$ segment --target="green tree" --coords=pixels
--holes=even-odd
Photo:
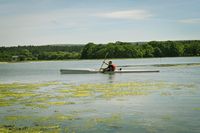
[[[162,53],[161,49],[159,47],[155,47],[154,50],[154,54],[153,52],[154,57],[162,57],[163,56]]]

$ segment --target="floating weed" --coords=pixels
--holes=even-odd
[[[36,104],[39,102],[44,102],[48,100],[49,98],[48,96],[44,96],[44,94],[42,99],[40,96],[42,94],[36,91],[43,87],[47,87],[53,85],[57,85],[61,83],[55,82],[47,82],[45,83],[34,83],[36,84],[30,83],[18,83],[4,84],[0,84],[0,107],[7,106],[16,105],[17,103],[19,104],[23,104],[30,105],[35,103]]]
[[[91,96],[91,93],[88,91],[77,91],[73,93],[73,97],[87,97]]]
[[[191,84],[174,84],[159,82],[129,82],[125,83],[105,84],[85,84],[75,85],[56,82],[48,82],[44,83],[29,83],[23,84],[25,83],[0,84],[0,107],[10,106],[14,105],[19,104],[26,106],[30,106],[38,108],[46,108],[49,106],[56,106],[60,105],[75,104],[70,102],[65,102],[67,98],[77,98],[75,99],[82,98],[97,98],[110,99],[115,97],[118,98],[126,96],[137,96],[146,95],[150,94],[156,90],[158,90],[164,88],[180,89],[185,88],[195,88],[195,86]],[[49,87],[53,86],[57,88],[52,90],[50,92],[47,90],[38,91],[38,90],[43,88],[44,87]],[[166,92],[161,92],[162,97],[163,96],[167,96],[171,95],[170,93]],[[50,102],[52,101],[57,101],[55,102]]]
[[[42,133],[40,132],[45,133],[60,133],[61,131],[60,126],[58,125],[52,125],[44,126],[28,127],[17,127],[13,125],[5,125],[0,127],[0,132],[3,133],[13,133],[11,132],[18,133]]]
[[[50,98],[49,97],[44,95],[43,97],[39,96],[40,97],[34,97],[26,101],[26,103],[43,103],[49,100]]]
[[[185,88],[190,89],[196,89],[196,85],[192,84],[169,84],[171,88],[175,89],[176,90],[187,89]]]
[[[59,101],[55,101],[51,102],[48,102],[48,105],[62,105],[75,104],[75,102],[71,102]]]
[[[110,92],[106,93],[100,97],[103,97],[107,99],[114,97],[129,96],[134,96],[145,95],[149,94],[147,92],[137,91],[122,91],[118,92]]]
[[[47,108],[51,106],[57,106],[61,105],[59,106],[64,105],[75,104],[75,102],[66,101],[65,98],[65,96],[63,95],[58,95],[52,96],[54,95],[48,95],[44,94],[43,96],[41,93],[41,95],[34,97],[30,98],[24,102],[25,107],[26,106],[29,106],[35,108]]]
[[[3,133],[9,133],[9,129],[4,127],[0,127],[0,132]]]
[[[29,116],[6,116],[5,119],[9,121],[15,121],[20,120],[29,119],[31,117]]]
[[[162,85],[163,87],[163,84],[159,83],[160,84],[152,83],[129,82],[127,83],[107,84],[82,84],[78,86],[72,86],[72,88],[70,89],[65,90],[61,90],[61,92],[68,93],[73,97],[89,97],[94,96],[92,97],[107,98],[105,99],[110,98],[124,96],[130,96],[145,95],[149,94],[148,90],[153,90],[161,88]]]
[[[0,89],[29,89],[30,90],[31,89],[36,90],[34,89],[39,89],[41,87],[46,87],[52,85],[57,85],[61,83],[57,82],[47,82],[45,83],[16,83],[4,84],[0,84]]]
[[[93,119],[89,119],[91,120],[88,120],[85,122],[84,123],[82,126],[84,126],[82,128],[83,130],[87,130],[93,128],[98,124],[96,123],[95,123]]]
[[[27,97],[36,96],[36,94],[32,93],[13,93],[7,94],[9,93],[5,94],[3,94],[7,97],[18,98],[22,98]]]
[[[7,102],[3,101],[0,101],[0,107],[6,106],[10,106],[11,104]]]
[[[70,115],[55,115],[55,116],[51,118],[62,121],[65,120],[73,120],[78,119],[74,117],[76,116]]]
[[[169,115],[164,115],[160,118],[163,120],[168,121],[172,119],[173,118]]]
[[[59,113],[55,113],[57,114],[54,114],[50,116],[44,116],[38,117],[36,121],[40,122],[53,121],[58,121],[56,122],[61,121],[65,121],[70,120],[68,121],[80,119],[78,117],[78,114],[72,114],[66,115]]]
[[[47,82],[45,83],[18,83],[4,84],[0,84],[0,89],[19,89],[17,90],[21,89],[26,90],[28,89],[29,90],[35,90],[41,88],[39,87],[44,87],[52,85],[56,85],[60,83],[56,82]]]
[[[69,93],[73,91],[70,89],[63,88],[58,90],[57,91],[57,92],[62,93]]]
[[[121,116],[118,114],[113,114],[112,116],[103,118],[99,117],[101,118],[96,117],[98,118],[94,118],[94,122],[97,123],[102,123],[107,124],[116,123],[120,121],[121,120]]]
[[[195,107],[197,108],[193,108],[193,110],[200,111],[200,107]]]
[[[102,100],[103,99],[110,99],[114,98],[118,99],[125,99],[131,96],[136,96],[147,95],[152,93],[156,91],[163,96],[169,96],[173,93],[175,88],[182,89],[193,89],[197,86],[190,84],[180,84],[157,82],[154,83],[150,82],[129,82],[125,83],[105,84],[88,84],[74,85],[58,83],[53,83],[24,84],[17,83],[9,84],[0,84],[0,107],[10,106],[17,105],[16,112],[25,111],[23,110],[18,110],[22,108],[28,109],[33,108],[38,108],[33,111],[46,111],[46,108],[56,106],[56,111],[52,114],[47,114],[48,116],[11,116],[13,115],[4,117],[5,120],[9,122],[21,120],[30,121],[37,124],[31,127],[18,127],[10,125],[4,126],[0,126],[0,132],[62,132],[60,125],[50,125],[54,123],[59,124],[64,122],[71,123],[78,120],[76,124],[83,121],[84,119],[80,119],[79,115],[83,114],[94,113],[94,114],[98,113],[98,110],[80,110],[76,111],[69,109],[70,114],[62,114],[58,113],[63,105],[75,106],[73,104],[77,103],[84,98],[88,100],[85,101],[91,101],[94,99]],[[107,126],[110,128],[120,128],[122,117],[118,114],[114,114],[109,116],[101,116],[93,118],[90,117],[89,120],[84,121],[86,123],[81,123],[86,129],[96,127],[103,126]],[[150,131],[154,132],[157,126],[158,122],[146,121],[137,124],[145,127]],[[168,121],[172,119],[171,116],[165,115],[160,117],[159,121]],[[72,131],[71,127],[67,127],[65,131]],[[44,87],[48,87],[52,88],[50,92],[48,88],[42,88]],[[200,110],[200,108],[193,108],[193,110]],[[22,105],[20,108],[18,108],[18,105]],[[170,90],[168,93],[168,88]],[[36,113],[32,114],[36,115]]]
[[[158,64],[152,66],[161,67],[193,67],[200,66],[200,63],[188,63],[184,64]]]
[[[159,95],[164,96],[169,96],[173,95],[169,92],[161,92],[161,94]]]
[[[109,127],[118,127],[117,124],[119,124],[120,120],[121,122],[121,118],[120,114],[112,114],[111,116],[105,117],[99,117],[91,118],[86,121],[85,122],[83,126],[83,129],[86,130],[96,127],[99,125],[105,125]]]
[[[71,112],[71,114],[76,114],[85,113],[89,113],[87,112],[93,113],[97,111],[96,109],[85,109],[83,110],[76,110]]]
[[[35,103],[28,103],[24,105],[27,106],[34,108],[45,108],[45,109],[49,107],[50,106],[45,105],[47,104],[41,103],[43,104],[39,103],[37,104]]]
[[[59,125],[52,125],[53,123],[57,124],[62,122],[65,121],[70,121],[79,119],[77,114],[71,114],[67,115],[59,113],[56,113],[49,116],[14,116],[7,116],[3,118],[9,122],[10,121],[16,123],[20,120],[30,121],[33,125],[26,127],[28,126],[22,127],[16,127],[16,125],[3,125],[5,126],[0,125],[0,132],[5,133],[3,132],[7,133],[8,131],[11,132],[19,132],[21,131],[23,133],[32,132],[30,133],[41,132],[51,132],[55,133],[57,132],[61,132],[61,129]]]

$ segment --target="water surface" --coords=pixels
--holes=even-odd
[[[70,74],[61,75],[59,71],[62,68],[92,68],[97,69],[101,66],[102,60],[85,60],[63,61],[37,62],[12,63],[0,64],[0,131],[5,132],[9,131],[32,132],[37,132],[41,131],[46,132],[128,132],[141,132],[145,133],[150,132],[171,132],[177,133],[190,132],[195,133],[200,132],[200,105],[199,101],[200,89],[199,83],[200,75],[200,57],[185,57],[183,58],[160,58],[138,59],[122,59],[113,60],[114,64],[122,66],[122,69],[147,70],[160,70],[160,73],[143,73],[105,74]]]

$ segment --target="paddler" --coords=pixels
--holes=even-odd
[[[116,67],[113,63],[112,65],[112,61],[110,61],[107,63],[104,61],[105,64],[109,66],[108,67],[103,69],[103,72],[108,71],[115,71]]]

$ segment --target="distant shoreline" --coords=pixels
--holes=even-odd
[[[64,61],[74,61],[89,60],[103,60],[105,59],[69,59],[65,60],[36,60],[30,61],[32,60],[26,61],[20,61],[12,62],[14,61],[6,62],[1,62],[0,60],[0,64],[6,64],[11,63],[9,64],[16,63],[27,63],[42,62],[49,62]],[[151,59],[155,58],[157,59],[161,58],[159,59],[166,58],[190,58],[194,57],[196,58],[200,58],[200,56],[184,56],[180,57],[151,57],[137,58],[107,58],[106,60],[122,60],[137,59],[135,60],[140,59]]]
[[[194,41],[154,41],[142,43],[137,43],[119,42],[104,44],[99,44],[89,43],[85,45],[57,45],[35,46],[29,46],[7,47],[0,47],[0,61],[5,62],[12,62],[35,61],[45,61],[64,60],[68,60],[91,59],[102,59],[107,58],[111,59],[142,58],[149,58],[172,57],[183,57],[200,56],[200,40],[196,40]]]

